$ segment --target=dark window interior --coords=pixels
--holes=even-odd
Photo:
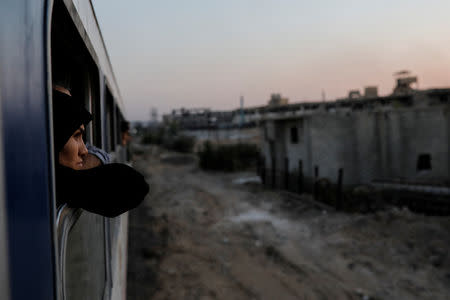
[[[93,98],[92,96],[93,101],[91,103],[91,112],[93,116],[92,126],[93,138],[93,143],[96,147],[101,148],[103,147],[102,142],[102,131],[101,114],[101,110],[99,90],[99,78],[98,74],[99,73],[95,74],[95,80],[91,81],[96,83],[95,84],[93,90]]]
[[[121,144],[122,137],[121,136],[121,124],[124,119],[121,114],[118,106],[116,106],[115,113],[116,119],[115,117],[116,123],[116,142],[117,144]]]
[[[108,88],[106,88],[106,118],[107,140],[107,151],[111,152],[115,150],[116,141],[115,137],[115,109],[114,100],[112,95]]]
[[[429,154],[420,154],[417,161],[417,171],[426,170],[430,170],[432,169],[431,164],[431,155]]]
[[[292,144],[297,144],[298,142],[298,131],[297,127],[291,127],[290,131],[291,141]]]

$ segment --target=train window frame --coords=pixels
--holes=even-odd
[[[83,76],[84,80],[84,94],[85,108],[92,114],[93,118],[91,122],[87,126],[86,131],[85,141],[100,148],[99,141],[101,144],[101,139],[97,138],[98,134],[95,133],[97,124],[100,123],[99,120],[100,114],[96,114],[96,109],[99,105],[100,101],[98,90],[99,83],[98,82],[98,71],[95,67],[91,66],[87,66],[84,70]]]
[[[83,211],[81,209],[71,208],[66,205],[68,204],[63,204],[58,210],[56,222],[57,228],[58,254],[58,271],[60,275],[59,279],[61,284],[58,285],[58,291],[59,299],[66,300],[66,284],[65,276],[66,272],[65,265],[66,250],[68,239],[69,233],[80,217]]]
[[[78,95],[83,98],[83,104],[92,112],[94,117],[87,135],[86,140],[101,148],[103,114],[101,110],[100,71],[98,67],[86,46],[64,3],[54,1],[51,19],[50,32],[51,37],[49,66],[52,70],[59,67],[58,71],[68,78],[74,80],[66,86]],[[66,261],[69,238],[72,230],[83,214],[88,213],[81,209],[68,207],[65,203],[57,208],[55,224],[57,238],[56,243],[56,266],[58,275],[57,292],[60,299],[65,300],[67,295],[66,291],[67,285],[66,277],[67,267]],[[110,262],[110,227],[105,217],[101,217],[103,242],[101,246],[104,251],[102,259],[104,259],[104,280],[101,284],[104,299],[108,299],[112,284]],[[54,83],[56,78],[52,71],[51,83]]]
[[[116,132],[115,137],[116,135],[116,144],[118,145],[122,145],[122,138],[121,125],[124,119],[120,112],[120,111],[117,105],[115,107],[115,113],[116,127],[115,125]]]
[[[57,268],[59,275],[59,283],[57,286],[59,298],[63,300],[67,299],[66,296],[66,258],[67,246],[71,230],[77,223],[83,213],[88,213],[81,209],[68,207],[65,203],[58,207],[57,208],[57,218],[55,222],[57,235],[57,249],[58,253],[57,262]],[[109,292],[112,286],[111,273],[111,269],[109,264],[110,256],[109,250],[110,248],[110,241],[109,237],[110,235],[109,224],[105,217],[103,217],[103,244],[102,246],[104,250],[105,280],[103,284],[103,299],[109,299]],[[97,120],[101,123],[101,116],[99,113]],[[94,140],[94,135],[91,135],[90,140]]]
[[[92,114],[92,105],[91,80],[89,72],[85,70],[83,78],[84,78],[85,84],[86,87],[84,91],[85,93],[84,98],[85,102],[84,104],[86,109]],[[93,135],[92,122],[90,122],[85,129],[84,136],[84,141],[90,144],[93,144]]]
[[[102,99],[100,89],[101,91],[100,73],[98,69],[95,69],[95,76],[90,76],[92,86],[91,87],[91,113],[93,118],[91,123],[90,123],[92,135],[92,145],[93,145],[99,148],[103,148],[102,135],[102,130],[103,126],[102,121],[102,112],[101,103]]]
[[[2,241],[0,244],[0,298],[7,300],[9,299],[9,279],[8,252],[8,247],[7,230],[6,226],[7,222],[6,209],[6,202],[4,184],[4,160],[0,158],[0,241]],[[3,129],[2,122],[0,122],[0,140],[3,141]],[[3,143],[0,143],[0,157],[4,158],[3,157]],[[3,120],[2,113],[2,108],[0,104],[0,112],[1,120]]]
[[[105,84],[105,115],[106,147],[107,151],[111,153],[115,151],[116,147],[115,124],[115,101],[114,97],[109,88],[107,84]]]

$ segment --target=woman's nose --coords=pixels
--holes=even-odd
[[[88,151],[86,147],[84,142],[81,142],[81,144],[79,150],[79,154],[80,156],[84,156],[88,154]]]

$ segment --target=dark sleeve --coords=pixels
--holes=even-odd
[[[143,201],[149,190],[149,186],[141,174],[127,165],[114,163],[100,166],[89,170],[76,171],[68,168],[60,167],[56,176],[57,180],[56,184],[58,201],[67,203],[70,206],[84,209],[90,212],[109,217],[115,217],[136,207]]]

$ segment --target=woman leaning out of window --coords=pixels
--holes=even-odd
[[[83,140],[83,134],[85,127],[92,119],[91,114],[82,106],[81,101],[59,89],[54,89],[53,94],[54,138],[54,147],[56,171],[56,196],[58,205],[65,203],[72,207],[81,208],[93,213],[99,214],[108,217],[115,217],[139,205],[149,191],[149,187],[142,175],[127,165],[115,163],[109,164],[89,164],[88,151]]]

